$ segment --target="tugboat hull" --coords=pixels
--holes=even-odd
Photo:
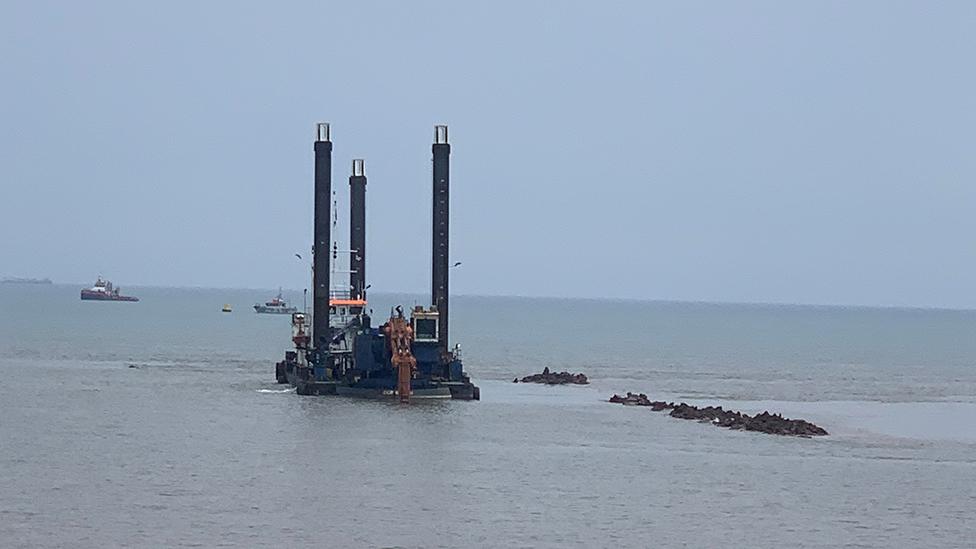
[[[86,290],[81,290],[81,300],[108,301],[137,302],[139,301],[138,297],[107,294],[103,292],[93,292]]]
[[[263,314],[285,314],[289,315],[297,312],[297,308],[293,307],[271,307],[259,305],[255,305],[254,308],[256,313]]]

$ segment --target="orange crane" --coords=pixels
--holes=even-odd
[[[413,329],[403,314],[402,308],[398,306],[395,313],[390,318],[383,328],[391,353],[391,363],[398,371],[397,391],[401,402],[408,402],[411,392],[411,381],[416,371],[417,362],[411,351],[411,347],[414,337]]]

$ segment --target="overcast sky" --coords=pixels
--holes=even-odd
[[[804,303],[976,307],[976,2],[389,2],[263,2],[30,2],[4,2],[0,10],[0,276],[50,276],[57,281],[88,282],[100,273],[123,285],[305,288],[307,268],[292,255],[310,248],[314,122],[333,123],[334,178],[344,222],[350,159],[366,158],[369,280],[375,290],[429,291],[430,146],[434,123],[449,123],[452,146],[452,260],[464,263],[451,274],[455,293]]]

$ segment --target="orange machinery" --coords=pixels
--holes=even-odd
[[[397,392],[401,402],[408,402],[411,392],[411,381],[416,371],[417,362],[411,351],[411,347],[414,337],[413,328],[404,316],[401,308],[397,307],[396,312],[383,327],[384,334],[388,342],[391,353],[391,363],[398,371]]]

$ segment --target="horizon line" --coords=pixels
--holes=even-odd
[[[537,294],[533,295],[494,293],[453,293],[452,297],[496,298],[550,300],[570,300],[608,302],[635,303],[679,304],[692,305],[731,306],[816,308],[827,309],[859,309],[923,311],[970,312],[976,311],[976,307],[958,307],[925,305],[863,304],[819,303],[776,301],[749,301],[694,299],[627,297],[606,297],[551,295]],[[186,285],[127,284],[127,287],[155,289],[210,290],[266,291],[276,288],[238,286]],[[393,290],[375,290],[371,293],[383,295],[405,294],[410,295],[425,295],[425,291]],[[87,286],[85,282],[61,282],[52,280],[52,286]],[[308,289],[287,288],[281,286],[282,291],[295,292],[302,292]]]

